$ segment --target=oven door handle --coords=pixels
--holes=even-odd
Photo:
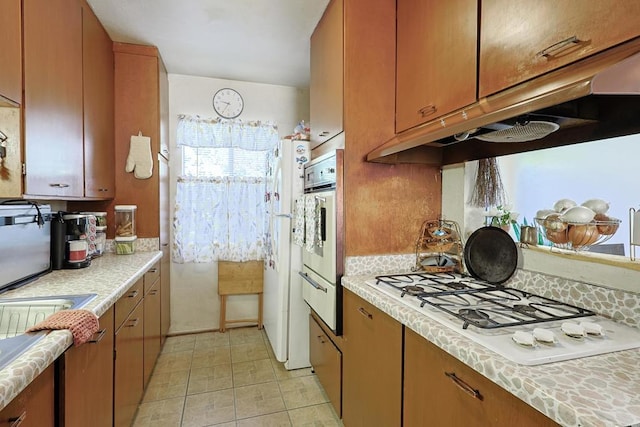
[[[325,292],[323,293],[327,293],[327,289],[311,278],[308,274],[301,271],[299,271],[299,275],[316,289]]]

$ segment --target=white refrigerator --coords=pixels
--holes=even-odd
[[[266,199],[268,225],[265,242],[266,249],[264,279],[264,302],[263,321],[266,332],[276,357],[289,370],[309,367],[309,341],[308,322],[309,308],[302,296],[302,279],[298,273],[302,268],[302,247],[293,244],[293,217],[294,199],[303,193],[304,177],[303,165],[310,160],[309,141],[283,139],[269,156],[267,178]]]

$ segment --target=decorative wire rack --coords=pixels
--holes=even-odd
[[[460,273],[463,271],[462,252],[462,243],[460,229],[458,225],[455,221],[440,219],[425,220],[421,227],[420,233],[416,241],[415,251],[416,255],[416,263],[412,271],[422,271],[438,273],[441,272],[456,272]]]

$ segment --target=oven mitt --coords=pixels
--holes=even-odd
[[[146,179],[152,176],[153,163],[150,142],[150,137],[142,136],[141,132],[136,136],[131,136],[130,143],[130,148],[125,167],[125,172],[134,172],[135,178],[142,179]]]

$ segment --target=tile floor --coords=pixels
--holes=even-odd
[[[158,360],[134,422],[134,427],[189,427],[212,426],[228,427],[293,426],[342,426],[311,368],[288,371],[275,358],[265,333],[254,327],[230,329],[225,333],[216,332],[170,337],[166,341]]]

